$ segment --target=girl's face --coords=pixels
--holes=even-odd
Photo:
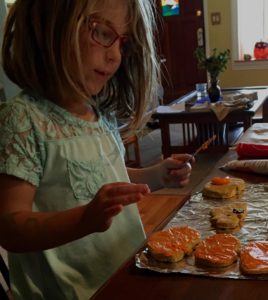
[[[118,69],[121,63],[122,57],[121,49],[128,31],[127,22],[127,17],[128,9],[126,0],[108,0],[98,15],[91,17],[82,25],[80,35],[80,43],[82,66],[87,87],[91,95],[96,95],[101,91],[107,82],[115,73]]]

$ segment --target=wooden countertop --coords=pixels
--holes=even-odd
[[[176,195],[154,194],[148,194],[145,198],[138,203],[138,206],[146,234],[150,235],[153,231],[163,227],[171,218],[183,205],[189,198],[191,194]]]
[[[120,268],[103,287],[99,289],[91,299],[97,300],[116,299],[126,299],[131,300],[144,299],[163,300],[161,299],[202,300],[226,300],[245,300],[252,299],[264,300],[268,299],[268,287],[267,280],[256,280],[252,279],[248,280],[228,279],[182,274],[170,274],[158,273],[147,270],[138,269],[135,265],[135,258],[133,257]],[[156,199],[149,199],[147,208],[145,202],[140,202],[139,207],[141,212],[141,216],[146,226],[146,230],[149,234],[154,228],[161,228],[167,219],[173,214],[172,205],[176,211],[186,200],[187,196],[182,194],[183,200],[175,199],[173,204],[169,203],[170,197],[165,195],[157,204]],[[229,151],[216,164],[209,174],[193,189],[193,193],[201,190],[205,183],[213,176],[226,176],[227,173],[218,168],[228,161],[238,158],[235,151]],[[232,172],[228,172],[228,175],[242,178],[248,182],[255,183],[268,182],[268,176],[260,176],[252,173]],[[163,208],[162,204],[170,205],[162,215],[161,213]],[[163,220],[158,220],[159,214],[165,219]]]
[[[98,300],[116,299],[117,300],[123,299],[134,300],[169,300],[243,300],[267,300],[268,290],[268,285],[266,280],[237,280],[196,276],[181,274],[161,274],[139,269],[135,265],[135,261],[133,257],[126,265],[107,282],[91,299]]]

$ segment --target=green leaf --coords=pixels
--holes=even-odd
[[[221,72],[222,73],[225,69],[226,71],[228,61],[231,57],[230,56],[230,51],[229,49],[219,52],[217,48],[212,49],[212,54],[208,57],[206,57],[205,52],[203,47],[198,47],[194,52],[195,57],[197,58],[198,64],[198,68],[201,69],[206,69],[209,74],[211,79],[217,79],[217,78]]]

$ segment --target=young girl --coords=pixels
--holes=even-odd
[[[191,169],[186,161],[191,155],[181,155],[174,159],[169,158],[155,166],[143,169],[126,169],[124,165],[124,150],[117,128],[117,122],[128,122],[130,130],[137,128],[150,99],[154,99],[158,81],[158,69],[153,40],[153,0],[17,0],[10,10],[5,29],[2,53],[5,72],[23,91],[3,106],[0,113],[0,242],[8,251],[13,294],[15,299],[88,299],[142,243],[145,237],[136,204],[150,190],[159,188],[167,182],[183,185],[188,182]]]

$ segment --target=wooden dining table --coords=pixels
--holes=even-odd
[[[169,300],[211,300],[264,300],[268,299],[268,280],[246,279],[216,278],[215,277],[176,273],[160,273],[136,267],[134,254],[91,298],[95,300],[114,299],[118,300],[122,299],[135,300],[140,299]],[[201,191],[205,183],[209,181],[213,176],[224,176],[228,175],[242,178],[249,183],[268,183],[268,177],[250,173],[233,171],[227,173],[218,167],[231,160],[237,159],[236,151],[230,149],[217,163],[211,170],[211,172],[193,189],[192,193]],[[174,205],[174,209],[168,212],[169,216],[165,215],[165,222],[158,224],[157,230],[163,227],[172,216],[187,199],[187,195],[182,195],[183,199],[179,205]],[[140,252],[146,245],[141,245]],[[244,137],[243,142],[247,142]]]
[[[261,109],[264,104],[267,110],[268,102],[268,91],[267,87],[243,87],[239,88],[227,88],[222,90],[224,95],[229,95],[253,93],[257,96],[250,107],[241,109],[232,109],[223,119],[219,120],[215,113],[211,110],[192,110],[187,109],[187,104],[197,100],[195,90],[170,103],[168,107],[176,107],[176,105],[184,104],[184,108],[177,111],[173,110],[156,111],[152,116],[154,119],[158,120],[161,133],[162,147],[162,153],[164,157],[168,157],[173,153],[189,153],[193,152],[195,148],[201,145],[205,140],[216,134],[216,139],[213,143],[206,151],[226,153],[229,147],[233,142],[240,135],[241,131],[246,131],[252,124],[253,116]],[[267,117],[268,112],[264,112],[263,117]],[[239,129],[239,125],[241,130],[233,130]]]

